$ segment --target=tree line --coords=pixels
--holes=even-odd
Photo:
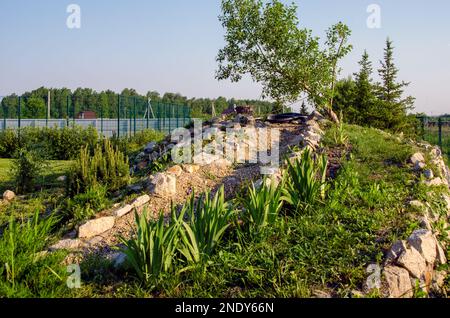
[[[98,117],[111,118],[117,118],[118,112],[118,94],[111,90],[98,92],[92,89],[86,88],[78,88],[73,91],[67,88],[51,88],[41,87],[21,95],[21,118],[47,118],[47,109],[48,95],[50,91],[50,118],[72,118],[82,111],[94,111]],[[191,118],[205,118],[210,117],[215,112],[218,116],[226,109],[233,107],[233,105],[242,106],[252,105],[255,111],[263,113],[267,113],[271,111],[273,107],[273,103],[267,101],[255,100],[228,99],[224,97],[219,97],[214,99],[208,98],[189,98],[179,93],[166,93],[162,95],[155,91],[150,91],[144,95],[139,94],[135,89],[125,89],[120,92],[121,100],[121,116],[126,115],[126,108],[131,109],[135,97],[138,102],[138,113],[143,114],[142,109],[146,108],[147,99],[150,99],[152,104],[160,103],[164,107],[168,107],[172,105],[185,105],[189,107]],[[18,118],[19,95],[13,94],[3,98],[1,102],[0,113],[0,118]]]

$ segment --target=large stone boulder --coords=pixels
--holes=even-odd
[[[427,271],[427,266],[426,261],[419,252],[415,248],[407,247],[400,256],[397,260],[397,264],[401,266],[407,270],[412,276],[420,280],[425,278],[425,275]]]
[[[56,243],[49,248],[50,251],[65,250],[75,250],[79,248],[81,243],[82,242],[78,239],[65,239]]]
[[[218,160],[221,158],[220,156],[207,153],[205,152],[203,152],[198,154],[193,157],[193,162],[194,164],[202,166],[209,165]]]
[[[448,182],[445,180],[441,178],[438,177],[431,180],[425,180],[424,182],[427,186],[431,187],[447,185],[448,187]]]
[[[133,206],[128,204],[122,207],[121,207],[115,211],[113,213],[114,216],[119,218],[124,216],[128,214],[133,210]]]
[[[3,200],[8,201],[6,202],[10,202],[14,200],[16,196],[14,192],[10,190],[8,190],[3,193]]]
[[[186,164],[182,166],[183,170],[187,173],[191,174],[196,172],[199,171],[200,167],[197,165]]]
[[[304,133],[304,135],[305,139],[310,140],[312,140],[316,142],[320,142],[322,138],[322,136],[314,132],[314,131],[309,130]]]
[[[323,130],[322,130],[317,122],[318,121],[312,120],[308,120],[306,123],[307,129],[315,132],[315,133],[323,135],[324,134]]]
[[[144,153],[147,154],[151,154],[155,149],[157,144],[155,143],[157,142],[151,142],[147,144],[144,149]]]
[[[437,246],[437,242],[432,232],[428,230],[422,229],[414,231],[412,235],[408,238],[408,242],[410,246],[411,246],[415,249],[420,252],[420,253],[429,265],[434,265],[436,261],[438,248]]]
[[[137,209],[143,206],[149,202],[151,198],[150,197],[149,195],[144,195],[135,199],[131,204],[132,208],[136,208]]]
[[[178,165],[174,165],[176,166],[173,166],[167,170],[167,173],[171,174],[177,177],[181,176],[182,172],[183,174],[183,169]]]
[[[434,178],[434,174],[432,170],[430,169],[426,169],[423,173],[426,179],[429,180],[433,179]]]
[[[93,220],[87,222],[81,226],[80,225],[78,236],[80,238],[90,238],[101,234],[113,228],[115,223],[115,217],[104,217]]]
[[[396,266],[387,266],[384,270],[384,277],[387,283],[388,291],[390,298],[409,298],[413,297],[413,290],[409,274],[407,270]]]
[[[425,162],[425,159],[422,153],[418,152],[416,153],[410,158],[410,162],[415,165],[420,162],[423,163]]]
[[[149,190],[152,194],[159,196],[172,196],[176,194],[177,187],[176,186],[176,177],[170,174],[164,173],[157,173],[149,178],[150,183]]]

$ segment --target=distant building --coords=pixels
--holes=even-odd
[[[78,113],[76,117],[76,119],[96,119],[96,113],[93,111],[83,111],[79,113]]]

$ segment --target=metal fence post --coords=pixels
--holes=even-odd
[[[128,136],[131,137],[132,121],[132,113],[131,115],[132,109],[130,105],[128,112]]]
[[[75,128],[76,116],[75,111],[76,113],[76,100],[74,100],[72,107],[72,116],[73,128]]]
[[[18,104],[18,131],[19,147],[21,144],[21,103],[22,97],[19,97]]]
[[[117,104],[117,136],[119,140],[120,137],[120,96],[118,93]]]
[[[136,107],[137,99],[138,98],[134,97],[134,123],[133,132],[135,136],[136,134]]]
[[[169,134],[172,130],[172,125],[173,109],[173,105],[174,104],[170,105],[169,112]]]
[[[151,100],[147,99],[147,113],[146,124],[146,128],[149,129],[149,125],[150,109],[150,101]]]
[[[4,132],[6,129],[6,108],[5,106],[4,108],[2,104],[3,110],[3,128],[2,128]]]
[[[438,142],[441,149],[442,149],[442,119],[440,116],[438,119],[439,138],[439,142]]]
[[[158,101],[157,108],[158,126],[158,130],[161,131],[161,115],[160,108],[160,104]]]
[[[420,117],[421,123],[421,131],[422,139],[425,140],[425,119],[427,119],[423,116],[424,117]]]
[[[104,118],[103,114],[104,116],[103,111],[103,103],[101,106],[101,134],[103,138],[103,116]]]
[[[177,107],[176,118],[177,118],[176,121],[176,125],[178,129],[179,127],[179,106],[180,108],[179,104]]]
[[[69,127],[69,117],[70,119],[69,110],[69,105],[70,95],[68,95],[66,99],[66,126]]]
[[[162,104],[163,114],[163,130],[165,133],[166,129],[166,105],[164,104]]]

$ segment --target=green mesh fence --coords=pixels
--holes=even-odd
[[[68,127],[76,125],[83,127],[93,126],[103,135],[110,137],[115,136],[121,137],[133,135],[142,130],[151,129],[162,131],[167,133],[176,128],[185,126],[191,121],[190,108],[186,105],[153,102],[149,99],[135,96],[117,96],[108,100],[97,99],[93,100],[86,100],[70,94],[64,101],[52,101],[49,106],[40,99],[35,99],[31,96],[18,97],[12,100],[8,100],[8,107],[3,107],[0,123],[0,130],[10,129],[19,129],[25,127]]]
[[[422,126],[422,136],[424,140],[436,145],[440,146],[447,158],[448,162],[450,162],[450,117],[444,116],[440,117],[420,117],[421,122]]]

